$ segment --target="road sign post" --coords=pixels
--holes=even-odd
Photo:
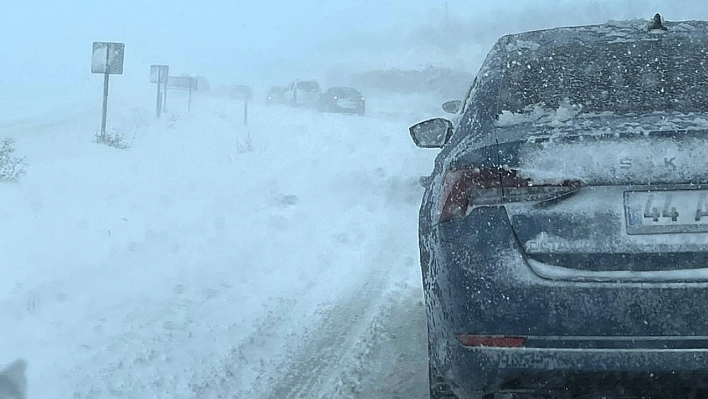
[[[157,87],[156,102],[156,118],[160,118],[162,111],[162,101],[160,89],[160,83],[155,86]]]
[[[181,90],[188,90],[188,112],[191,112],[192,96],[194,91],[198,90],[198,78],[191,76],[170,76],[168,79],[168,83],[167,87],[170,89]]]
[[[107,116],[107,104],[108,100],[109,80],[109,74],[105,72],[104,76],[103,99],[102,111],[101,134],[105,134],[106,130]]]
[[[166,110],[166,84],[168,79],[169,73],[169,66],[165,65],[151,65],[150,72],[150,83],[156,83],[157,90],[156,101],[156,117],[160,118],[162,112]],[[164,91],[165,92],[161,93],[161,86],[164,86]]]
[[[243,118],[244,122],[243,122],[246,126],[248,123],[248,98],[244,99],[244,114]]]
[[[163,112],[168,112],[167,107],[167,93],[169,74],[165,72],[164,76],[164,80],[163,85],[164,85],[163,92]]]
[[[103,74],[104,78],[101,134],[105,135],[106,131],[107,111],[109,80],[109,75],[114,74],[122,74],[123,70],[124,52],[125,43],[94,42],[93,47],[91,69],[92,73]]]
[[[191,111],[191,104],[192,96],[193,92],[197,90],[198,88],[198,78],[196,77],[190,77],[189,90],[189,105],[188,109],[190,113]]]
[[[245,125],[248,124],[248,105],[249,101],[253,98],[253,93],[251,87],[244,85],[235,85],[232,89],[231,94],[231,98],[235,100],[243,100],[243,122]]]
[[[188,91],[188,112],[191,113],[192,95],[193,90],[191,82],[191,79]]]

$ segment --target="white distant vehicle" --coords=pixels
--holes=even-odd
[[[315,80],[296,80],[289,84],[285,93],[285,99],[289,101],[291,106],[298,106],[315,107],[318,103],[321,92],[320,84]]]

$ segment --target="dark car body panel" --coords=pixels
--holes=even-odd
[[[268,89],[266,93],[266,105],[281,104],[288,104],[289,102],[286,98],[285,93],[286,95],[287,87],[273,86]]]
[[[318,106],[319,110],[323,112],[346,113],[354,113],[362,115],[365,113],[366,105],[365,99],[359,91],[353,88],[337,86],[329,88],[320,96],[320,100]]]
[[[583,186],[567,197],[522,208],[504,205],[475,207],[461,218],[439,223],[445,173],[472,166],[479,168],[511,168],[528,166],[525,152],[581,142],[631,147],[656,141],[677,151],[702,147],[708,134],[702,119],[708,120],[708,104],[685,102],[688,112],[670,109],[664,114],[646,113],[644,109],[609,115],[600,110],[582,124],[520,123],[500,128],[496,120],[504,109],[505,73],[510,63],[528,57],[543,56],[578,45],[589,47],[618,42],[641,42],[651,47],[661,40],[699,44],[708,42],[708,24],[704,22],[667,23],[669,36],[662,37],[646,30],[646,23],[632,22],[573,28],[563,28],[505,36],[492,49],[470,89],[458,126],[438,156],[420,208],[420,252],[427,311],[431,367],[461,399],[481,393],[520,389],[543,390],[562,388],[573,376],[592,375],[595,382],[605,381],[597,374],[621,376],[623,382],[642,384],[670,380],[678,386],[704,380],[708,373],[708,281],[699,274],[708,266],[708,241],[704,233],[686,234],[695,244],[681,249],[675,242],[659,249],[651,247],[652,236],[627,236],[621,194],[636,189],[705,189],[708,182],[708,170],[691,164],[648,172],[637,159],[625,171],[622,157],[617,158],[616,172],[579,170]],[[576,248],[546,253],[529,251],[527,242],[549,231],[560,237],[593,240],[584,253]],[[457,334],[527,337],[526,345],[520,348],[470,347],[460,344]],[[569,212],[575,201],[597,198],[614,195],[613,209],[601,212],[591,206],[588,214],[574,219]],[[650,274],[670,270],[696,268],[698,274],[683,274],[684,278],[671,278],[672,274]],[[538,270],[570,270],[567,275],[545,275]],[[618,252],[618,242],[628,245],[626,255]],[[650,272],[637,278],[623,278],[637,272]],[[617,270],[621,258],[631,268]],[[573,171],[571,157],[562,171]],[[595,274],[618,271],[626,274],[609,275]],[[564,278],[578,272],[578,279]]]

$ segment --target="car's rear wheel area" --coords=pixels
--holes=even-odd
[[[515,398],[511,395],[507,394],[498,395],[500,394],[494,394],[472,393],[464,397],[460,397],[454,393],[450,385],[435,368],[435,366],[429,363],[429,398],[432,399],[510,399]]]
[[[429,364],[429,379],[430,399],[461,399],[456,395],[455,395],[450,386],[441,375],[440,375],[432,364]]]

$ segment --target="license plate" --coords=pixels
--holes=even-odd
[[[676,190],[672,191],[630,191],[624,193],[624,201],[626,217],[626,228],[627,234],[659,234],[682,233],[699,233],[708,232],[708,190]]]

